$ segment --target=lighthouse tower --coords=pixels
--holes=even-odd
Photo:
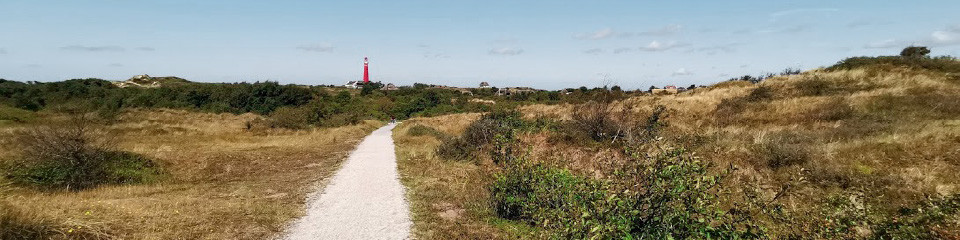
[[[369,79],[369,72],[368,63],[368,59],[366,56],[364,59],[363,82],[363,84],[368,84],[370,80]]]

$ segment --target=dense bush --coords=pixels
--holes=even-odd
[[[19,123],[26,122],[35,119],[34,113],[30,111],[21,109],[4,106],[0,104],[0,124],[4,121],[18,122]]]
[[[810,152],[804,142],[796,136],[788,134],[770,134],[760,143],[751,146],[751,150],[756,154],[759,159],[758,165],[774,169],[803,164],[810,160]]]
[[[114,150],[104,141],[108,137],[99,133],[85,120],[76,119],[68,124],[51,127],[37,127],[21,132],[18,137],[22,149],[21,158],[4,168],[7,176],[13,182],[45,189],[57,189],[80,190],[95,187],[102,184],[118,184],[151,182],[162,174],[156,163],[146,157],[131,153]]]
[[[442,138],[442,142],[437,151],[439,155],[449,159],[467,159],[475,153],[485,148],[491,147],[493,143],[497,142],[499,137],[502,140],[514,140],[515,131],[524,129],[528,124],[521,118],[520,113],[515,110],[507,109],[497,109],[495,111],[485,114],[479,119],[469,125],[463,135],[454,137],[446,137]],[[498,149],[494,145],[492,151],[502,151],[505,149]],[[494,160],[499,163],[499,158]]]
[[[614,179],[605,181],[576,176],[567,171],[527,162],[521,159],[508,166],[502,173],[496,175],[496,180],[491,186],[491,206],[500,217],[517,220],[548,229],[556,238],[571,239],[660,239],[755,238],[764,236],[763,230],[747,217],[725,212],[720,206],[716,195],[722,179],[720,175],[711,175],[707,164],[686,153],[681,149],[664,151],[657,155],[637,160],[616,175]],[[637,157],[650,155],[635,153]]]
[[[609,140],[615,138],[622,137],[625,130],[622,125],[615,121],[613,114],[610,108],[610,102],[596,102],[592,101],[575,107],[571,114],[575,132],[582,133],[592,140],[597,141]]]
[[[435,129],[434,128],[418,124],[411,127],[407,130],[407,135],[412,136],[434,136],[439,138],[440,137],[444,136],[444,134]]]
[[[956,73],[960,72],[960,62],[955,58],[947,56],[935,57],[914,57],[892,56],[881,56],[877,57],[854,57],[845,59],[825,69],[829,71],[856,69],[866,67],[872,67],[885,65],[911,67],[951,73]]]

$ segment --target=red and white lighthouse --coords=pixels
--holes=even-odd
[[[368,59],[366,56],[364,59],[363,82],[363,84],[368,84],[370,80],[369,79],[369,74]]]

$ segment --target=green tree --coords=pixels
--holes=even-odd
[[[927,55],[932,52],[926,47],[920,46],[911,46],[906,48],[901,51],[900,56],[906,58],[911,58],[915,59],[927,57]]]

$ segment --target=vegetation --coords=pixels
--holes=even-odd
[[[48,189],[82,190],[104,184],[119,184],[152,182],[163,174],[155,162],[139,154],[115,150],[106,140],[110,137],[99,133],[88,120],[81,117],[76,117],[69,122],[58,126],[49,126],[33,127],[22,132],[16,138],[22,151],[20,159],[9,164],[5,167],[7,178],[16,183]]]
[[[434,174],[408,170],[418,177],[404,182],[432,197],[413,198],[412,202],[427,206],[441,201],[466,208],[466,218],[447,222],[435,208],[420,212],[416,223],[430,230],[419,235],[430,239],[458,236],[506,238],[519,235],[537,238],[662,239],[752,238],[771,239],[949,239],[958,238],[960,214],[957,209],[959,179],[954,172],[960,169],[955,149],[960,142],[956,120],[960,115],[953,102],[960,102],[957,60],[950,57],[930,57],[922,48],[906,51],[920,53],[889,57],[852,58],[824,69],[800,73],[796,71],[723,83],[675,95],[602,98],[598,94],[567,105],[520,105],[521,118],[514,124],[486,116],[431,141],[429,134],[407,140],[429,142],[427,148],[437,147],[438,158],[413,155],[401,162],[401,170],[428,163],[441,170]],[[487,188],[459,187],[464,181],[429,181],[445,178],[438,174],[455,174]],[[467,223],[486,227],[477,232],[458,231],[454,226]],[[440,129],[436,119],[417,119],[417,124]],[[449,198],[441,195],[470,193],[475,197]],[[573,95],[590,89],[569,89]],[[447,152],[466,152],[470,154],[443,154]]]

